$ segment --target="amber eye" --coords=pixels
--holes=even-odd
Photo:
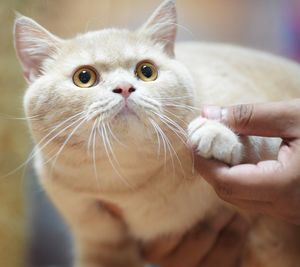
[[[135,73],[138,78],[146,82],[148,82],[156,80],[158,76],[158,71],[156,66],[152,63],[147,61],[143,61],[143,62],[138,63],[136,67]]]
[[[87,88],[91,87],[96,84],[96,83],[98,79],[98,75],[96,71],[91,67],[83,67],[79,69],[78,69],[73,76],[73,81],[75,85],[81,88]]]

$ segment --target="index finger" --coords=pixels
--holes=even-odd
[[[300,137],[300,99],[295,99],[290,101],[254,104],[244,104],[221,108],[212,106],[204,107],[202,115],[208,118],[216,119],[222,122],[240,134],[249,135],[253,135],[274,137],[291,138]]]

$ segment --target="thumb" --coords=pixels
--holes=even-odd
[[[223,123],[238,133],[246,135],[253,135],[274,137],[291,138],[300,137],[300,99],[293,100],[282,102],[274,102],[262,104],[244,104],[226,107],[209,106],[203,107],[202,116],[203,116],[209,119],[217,120]]]

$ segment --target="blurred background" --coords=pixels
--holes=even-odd
[[[26,123],[23,119],[22,98],[26,85],[22,77],[22,73],[14,52],[12,32],[15,11],[33,18],[49,30],[61,37],[72,37],[77,33],[107,27],[125,27],[133,29],[141,25],[161,1],[157,0],[148,1],[144,0],[90,0],[82,1],[62,0],[0,0],[0,266],[10,267],[21,266],[70,266],[71,249],[66,230],[47,201],[42,191],[38,186],[30,162],[25,169],[24,163],[29,155],[32,145]],[[181,0],[177,0],[180,29],[179,30],[178,40],[189,40],[208,41],[232,43],[267,51],[292,58],[300,61],[300,0],[294,0]]]

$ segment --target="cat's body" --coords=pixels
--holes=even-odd
[[[176,49],[176,58],[181,64],[172,59],[172,42],[175,36],[172,18],[174,11],[174,1],[166,1],[150,20],[144,29],[150,28],[153,37],[161,40],[158,45],[142,33],[129,33],[125,31],[109,30],[99,33],[92,33],[63,44],[51,57],[42,59],[43,75],[22,59],[22,42],[18,41],[16,46],[25,70],[25,76],[31,85],[25,97],[25,108],[28,116],[42,116],[41,120],[31,120],[31,128],[35,142],[39,143],[36,155],[36,168],[43,186],[72,229],[82,267],[141,266],[140,249],[143,245],[158,238],[179,237],[198,223],[215,215],[222,209],[232,209],[220,200],[209,185],[193,170],[192,150],[185,143],[185,135],[181,132],[199,114],[202,103],[225,105],[248,102],[259,102],[297,97],[300,93],[300,67],[294,63],[261,53],[228,46],[193,43],[179,44]],[[300,260],[296,252],[300,249],[300,231],[298,227],[267,218],[257,217],[250,233],[244,256],[243,267],[275,266],[296,267]],[[210,151],[200,151],[204,156],[217,158],[229,163],[241,162],[245,153],[248,161],[256,162],[261,159],[276,157],[280,141],[275,139],[249,138],[243,146],[237,136],[227,128],[215,122],[200,123],[196,120],[190,126],[192,145],[200,143],[199,138],[207,137],[211,144]],[[98,87],[83,89],[73,88],[71,75],[78,66],[90,64],[102,70]],[[134,76],[132,66],[144,59],[151,60],[159,67],[158,78],[150,83],[143,83]],[[124,81],[131,84],[134,90],[126,100],[126,107],[113,106],[113,101],[123,103],[122,97],[110,92]],[[153,23],[167,15],[167,21],[171,27]],[[32,23],[21,19],[16,29],[16,34],[25,32],[19,25]],[[209,138],[219,133],[219,147]],[[159,123],[145,111],[149,108],[150,113],[161,118]],[[101,115],[113,120],[100,124]],[[53,39],[52,50],[60,45],[60,41]],[[44,136],[60,124],[48,139]],[[81,120],[80,114],[84,109],[87,120]],[[163,46],[162,36],[169,39]],[[98,54],[96,46],[103,48]],[[106,96],[99,96],[106,91]]]

